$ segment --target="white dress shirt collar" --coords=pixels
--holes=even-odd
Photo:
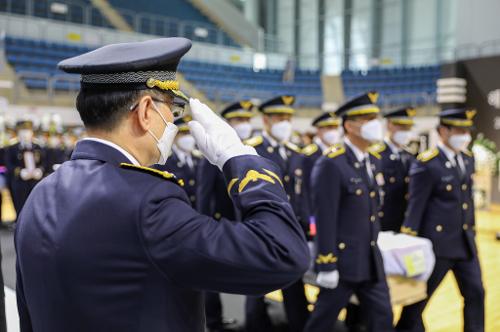
[[[111,147],[117,150],[123,154],[132,164],[137,166],[141,166],[139,162],[128,152],[124,149],[118,145],[110,141],[103,139],[92,137],[86,137],[88,138],[83,138],[82,141],[85,140],[94,141]]]
[[[351,149],[359,162],[361,162],[366,159],[368,161],[369,161],[368,157],[368,153],[362,151],[350,141],[348,137],[345,137],[344,139],[344,143],[351,148]]]

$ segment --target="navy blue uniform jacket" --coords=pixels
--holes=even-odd
[[[120,164],[130,162],[118,150],[98,142],[85,140],[78,143],[71,159],[37,185],[30,196],[21,215],[16,232],[18,306],[22,332],[116,331],[125,332],[204,332],[204,308],[202,291],[212,291],[260,295],[284,287],[299,278],[308,267],[308,247],[279,179],[279,171],[275,164],[259,156],[241,156],[230,159],[223,168],[232,198],[242,213],[243,222],[236,222],[225,219],[218,221],[200,214],[193,209],[185,192],[168,173]]]
[[[409,199],[405,220],[401,230],[405,233],[422,236],[431,240],[436,257],[452,259],[469,259],[477,254],[475,242],[475,222],[474,207],[472,195],[472,175],[474,171],[474,159],[471,153],[466,154],[461,153],[465,168],[463,178],[440,149],[436,148],[422,153],[412,165],[410,170]]]
[[[317,229],[317,251],[316,264],[319,271],[327,271],[338,270],[341,280],[353,282],[378,281],[384,279],[384,274],[382,257],[376,242],[380,228],[378,214],[381,203],[380,188],[382,180],[379,159],[370,154],[370,161],[374,178],[370,184],[367,173],[357,160],[352,150],[347,146],[335,146],[325,151],[325,155],[319,158],[312,171],[312,196],[313,212],[316,219]]]

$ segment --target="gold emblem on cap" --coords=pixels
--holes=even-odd
[[[372,104],[376,103],[378,99],[379,94],[375,92],[373,93],[368,93],[368,96]]]
[[[468,120],[472,120],[475,115],[476,115],[477,111],[475,110],[467,110],[465,113],[466,117]]]
[[[247,110],[251,108],[253,104],[251,101],[240,101],[240,105],[243,109]]]
[[[410,108],[406,110],[407,116],[411,117],[415,117],[417,112],[416,111],[415,109],[411,108]]]
[[[291,105],[294,101],[295,97],[293,96],[282,96],[282,100],[285,105]]]

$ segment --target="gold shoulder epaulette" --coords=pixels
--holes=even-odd
[[[319,148],[317,144],[316,144],[313,143],[308,145],[302,149],[302,153],[307,156],[311,156],[312,155],[316,152],[317,152]]]
[[[439,150],[436,148],[432,149],[430,149],[425,151],[421,153],[417,156],[417,159],[422,162],[426,162],[432,159],[438,155],[439,154]]]
[[[376,158],[377,159],[381,159],[382,157],[378,152],[370,150],[368,150],[369,154],[370,154]]]
[[[285,145],[285,146],[291,150],[300,154],[302,154],[302,150],[296,145],[295,144],[290,142],[286,142]]]
[[[386,150],[386,144],[384,143],[378,143],[371,145],[368,150],[379,154],[384,151]]]
[[[330,158],[334,158],[345,153],[345,148],[341,145],[337,144],[328,148],[323,154],[324,155]]]
[[[171,173],[166,171],[162,171],[147,167],[141,166],[137,166],[132,164],[126,163],[121,163],[120,166],[121,168],[139,171],[140,172],[148,174],[164,179],[174,182],[180,186],[184,186],[184,184],[182,180],[177,178],[174,174]]]
[[[464,154],[470,157],[473,157],[473,152],[467,149],[466,149],[462,151]]]
[[[263,137],[259,135],[250,138],[244,141],[243,143],[250,146],[255,147],[263,143]]]

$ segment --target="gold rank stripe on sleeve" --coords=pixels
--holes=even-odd
[[[263,137],[259,135],[248,139],[244,141],[244,144],[254,147],[255,147],[263,143]]]
[[[240,193],[246,188],[248,184],[252,182],[256,182],[259,180],[265,181],[274,184],[277,182],[283,187],[283,183],[277,174],[267,169],[262,169],[266,174],[257,172],[256,170],[250,170],[246,173],[245,177],[241,180],[238,186],[238,193]],[[238,182],[240,178],[232,178],[229,183],[227,189],[228,194],[230,194],[231,190]]]
[[[336,263],[338,260],[338,258],[331,253],[324,255],[319,254],[316,260],[316,263],[319,264],[329,264]]]
[[[410,235],[415,236],[417,236],[418,232],[413,230],[409,227],[401,226],[401,230],[400,228],[401,233]]]
[[[312,155],[317,151],[318,151],[319,147],[315,144],[314,143],[309,145],[308,145],[302,149],[302,153],[307,156],[311,156]]]
[[[439,154],[439,150],[436,148],[432,149],[430,149],[423,152],[417,156],[417,159],[422,162],[426,162],[432,159],[438,155]]]
[[[334,158],[345,153],[345,149],[343,146],[339,145],[335,145],[325,150],[326,151],[322,154],[330,158]]]
[[[174,182],[181,186],[184,186],[184,181],[181,179],[177,179],[177,177],[173,174],[166,171],[162,171],[147,167],[141,166],[137,166],[132,164],[126,163],[122,163],[121,162],[120,167],[125,169],[134,170],[144,173],[148,174]]]

